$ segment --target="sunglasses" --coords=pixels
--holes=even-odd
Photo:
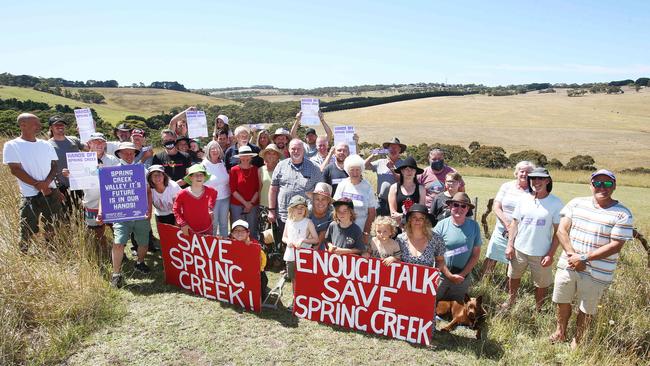
[[[542,180],[546,179],[546,177],[528,177],[532,180]]]
[[[454,202],[453,204],[452,202],[452,207],[456,208],[460,208],[464,209],[468,207],[466,204],[462,204]]]
[[[596,188],[612,188],[614,184],[614,182],[610,181],[592,181],[592,186]]]

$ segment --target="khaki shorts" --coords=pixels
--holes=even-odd
[[[570,304],[575,300],[581,311],[586,314],[591,315],[596,314],[599,301],[608,285],[594,281],[588,274],[558,268],[555,276],[554,289],[552,298],[553,302],[560,304]]]
[[[510,262],[508,269],[508,277],[512,279],[520,279],[523,275],[526,269],[530,266],[531,274],[535,287],[540,288],[548,288],[552,282],[552,264],[546,267],[541,266],[542,256],[530,256],[515,249],[515,257]]]

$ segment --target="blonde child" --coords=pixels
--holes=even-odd
[[[391,238],[397,233],[397,225],[395,221],[389,217],[385,216],[378,216],[373,222],[371,226],[371,233],[372,237],[368,250],[364,255],[364,257],[370,257],[382,259],[382,261],[385,265],[389,265],[392,263],[401,259],[401,251],[398,243]]]
[[[295,248],[310,248],[318,243],[318,236],[314,224],[308,217],[307,199],[299,195],[292,197],[288,206],[288,216],[283,233],[282,240],[286,245],[286,249],[283,258],[287,266],[287,275],[292,283],[292,293],[293,291],[293,281],[295,277]],[[294,310],[292,305],[287,308],[288,312]]]

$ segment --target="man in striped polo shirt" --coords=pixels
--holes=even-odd
[[[557,305],[557,330],[549,337],[552,342],[565,340],[568,321],[571,315],[573,300],[578,306],[576,325],[576,333],[571,344],[572,348],[577,347],[592,317],[596,312],[601,296],[613,279],[613,273],[616,268],[618,256],[625,242],[633,238],[633,218],[631,212],[619,202],[613,199],[612,195],[616,187],[616,176],[610,171],[601,169],[591,175],[591,186],[592,196],[572,199],[561,211],[561,219],[557,232],[557,236],[564,250],[558,262],[554,285],[553,300]]]

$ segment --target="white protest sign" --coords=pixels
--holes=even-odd
[[[95,132],[95,125],[93,119],[92,114],[89,108],[85,108],[83,109],[75,109],[74,112],[80,136],[80,139],[83,143],[87,142],[91,134]]]
[[[208,132],[207,119],[204,111],[186,111],[187,124],[188,128],[188,138],[204,137],[208,137]]]
[[[301,125],[320,125],[320,119],[318,114],[319,110],[319,99],[315,98],[301,98],[301,110],[302,114],[301,119]]]
[[[66,153],[67,165],[70,172],[69,180],[70,184],[70,190],[95,189],[99,189],[99,179],[97,170],[98,166],[98,162],[96,152],[74,152],[70,153]]]
[[[354,126],[334,126],[334,143],[335,145],[341,142],[347,143],[349,145],[350,155],[357,153],[356,143],[354,139],[355,129],[354,131]]]

